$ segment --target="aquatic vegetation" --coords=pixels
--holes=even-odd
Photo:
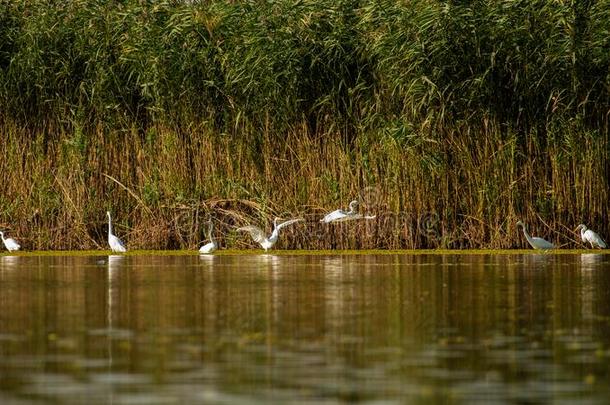
[[[205,218],[213,212],[221,248],[245,248],[235,228],[281,216],[305,216],[308,225],[291,230],[278,247],[295,249],[506,248],[526,246],[516,229],[517,218],[540,227],[531,230],[558,245],[580,246],[572,229],[577,223],[588,223],[606,237],[610,234],[608,113],[610,109],[610,1],[584,2],[533,1],[455,2],[432,0],[358,2],[322,0],[156,2],[78,0],[59,4],[45,0],[0,2],[0,173],[0,222],[29,249],[101,249],[107,236],[102,214],[110,208],[120,221],[114,227],[133,249],[196,248],[205,238]],[[374,221],[340,225],[329,230],[318,223],[324,213],[356,197],[362,202],[362,212],[378,215]]]

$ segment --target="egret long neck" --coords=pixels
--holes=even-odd
[[[112,235],[112,231],[111,218],[109,214],[108,219],[108,236],[110,237],[111,233]]]
[[[532,238],[527,231],[524,225],[522,225],[524,235],[529,243],[531,244],[535,243],[534,242]]]
[[[587,229],[584,226],[580,228],[581,240],[584,242],[586,242],[585,234]]]
[[[210,241],[210,242],[215,243],[212,236],[213,230],[213,223],[210,223],[210,227],[209,225],[208,230],[207,236]]]
[[[356,211],[356,204],[353,204],[353,203],[349,205],[349,212],[348,210],[347,215],[353,215]]]

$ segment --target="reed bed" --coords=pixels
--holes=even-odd
[[[30,249],[93,249],[105,246],[105,210],[114,212],[116,232],[134,249],[194,248],[205,238],[202,226],[209,214],[215,218],[223,248],[254,246],[233,228],[250,223],[270,225],[273,217],[305,216],[307,222],[288,229],[277,247],[298,249],[509,248],[526,246],[514,223],[521,218],[532,232],[565,246],[578,247],[573,228],[582,221],[610,238],[608,211],[610,79],[610,1],[581,2],[531,1],[284,1],[75,1],[60,3],[38,0],[0,2],[0,173],[0,224]],[[352,198],[360,198],[365,211],[379,215],[374,221],[327,225],[318,222],[325,211],[347,205]]]

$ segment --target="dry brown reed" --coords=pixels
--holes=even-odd
[[[516,136],[507,136],[489,125],[480,143],[460,132],[473,130],[469,127],[456,128],[439,141],[431,140],[422,145],[406,148],[390,140],[364,142],[345,148],[332,133],[316,137],[303,126],[287,135],[282,144],[265,135],[260,154],[252,152],[249,146],[231,137],[202,130],[192,135],[195,145],[169,128],[156,127],[154,144],[124,139],[101,130],[91,137],[84,155],[70,147],[70,134],[59,134],[56,140],[45,145],[46,153],[31,153],[40,146],[26,129],[4,125],[1,136],[0,167],[6,180],[0,184],[0,195],[4,196],[1,225],[30,249],[91,249],[105,246],[105,210],[114,212],[116,232],[134,249],[195,248],[204,238],[203,224],[210,215],[215,221],[221,247],[253,247],[250,241],[235,232],[235,228],[249,223],[270,225],[274,217],[304,216],[308,221],[285,231],[279,248],[330,249],[369,248],[505,248],[523,246],[523,241],[514,224],[519,218],[529,223],[532,232],[563,244],[575,237],[568,230],[580,222],[590,223],[603,233],[607,228],[607,181],[597,174],[604,169],[604,148],[588,134],[578,144],[578,154],[556,145],[547,152],[536,149],[536,145],[519,145]],[[361,210],[379,216],[374,220],[327,225],[318,222],[326,211],[346,206],[353,197],[362,201]]]

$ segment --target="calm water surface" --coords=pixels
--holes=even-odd
[[[608,403],[610,399],[610,255],[422,255],[277,256],[271,255],[221,256],[0,257],[0,404],[59,403],[163,404],[170,403],[334,403],[341,402],[402,403]]]

